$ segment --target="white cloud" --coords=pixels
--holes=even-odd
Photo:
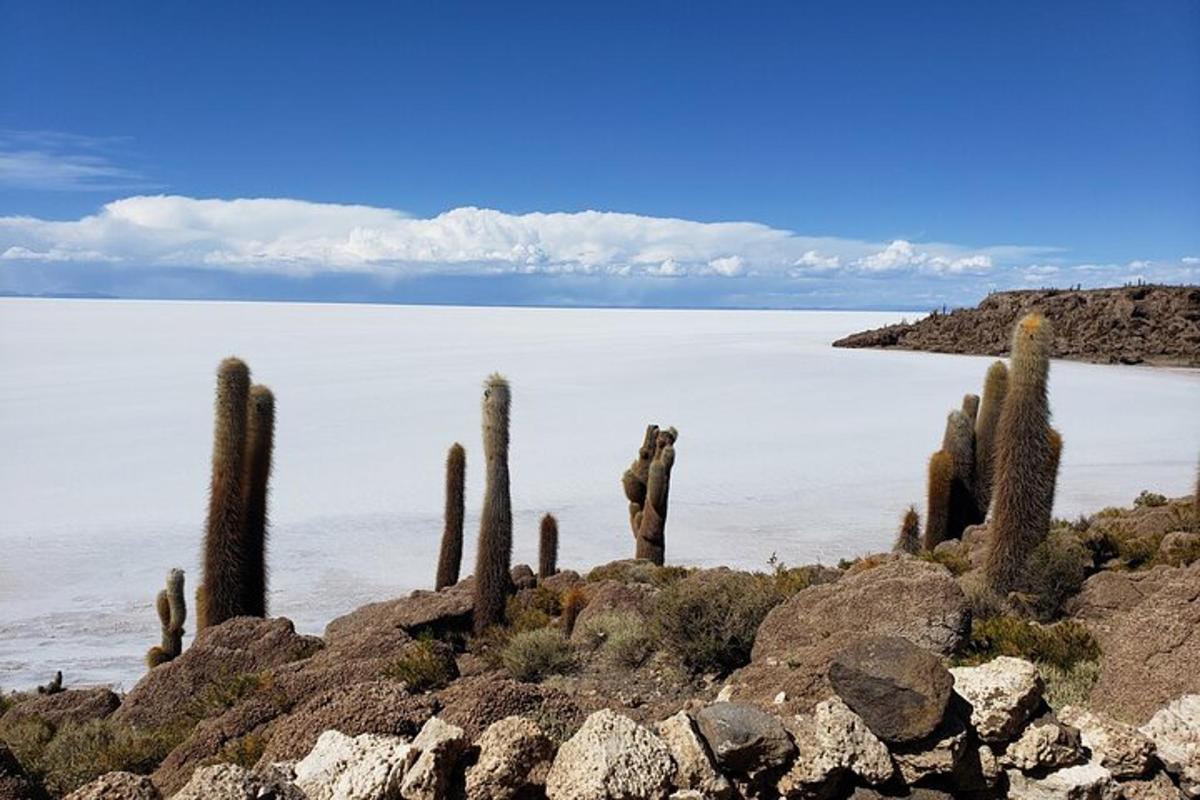
[[[1200,257],[1185,256],[1181,260],[1181,262],[1186,265],[1200,265]]]
[[[917,245],[902,239],[883,244],[851,239],[809,236],[752,222],[704,222],[609,212],[511,214],[466,206],[423,220],[393,209],[281,199],[204,199],[162,195],[130,197],[105,204],[98,213],[67,222],[24,217],[0,217],[0,257],[8,261],[110,261],[137,266],[190,267],[289,275],[335,272],[400,276],[426,274],[568,273],[622,276],[682,276],[697,275],[783,277],[842,270],[860,272],[916,272],[938,275],[987,271],[997,260],[1015,265],[1052,252],[1054,248],[1007,246],[972,248],[933,242]]]
[[[137,171],[123,167],[114,162],[110,150],[122,140],[88,137],[59,133],[0,130],[0,186],[25,189],[68,191],[127,190],[147,187],[152,185]]]

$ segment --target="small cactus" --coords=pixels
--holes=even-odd
[[[465,450],[457,441],[449,449],[446,461],[444,526],[440,549],[435,586],[436,591],[458,582],[461,565],[465,503]]]
[[[582,588],[577,586],[565,591],[561,603],[561,627],[564,635],[569,639],[574,629],[579,612],[587,605],[588,599],[586,594]]]
[[[539,564],[538,577],[540,581],[557,573],[558,529],[556,517],[548,513],[543,516],[540,524],[539,539]]]
[[[899,532],[893,550],[899,553],[918,554],[921,550],[920,527],[919,516],[915,507],[910,506],[903,516]]]
[[[63,674],[60,670],[55,673],[54,678],[46,684],[37,686],[37,693],[44,695],[52,695],[64,691],[63,686]]]
[[[636,542],[635,557],[647,559],[660,566],[665,562],[665,525],[668,509],[670,478],[675,456],[674,447],[678,434],[675,428],[661,429],[651,424],[647,429],[644,440],[637,457],[622,479],[629,505],[631,524]]]
[[[507,381],[498,374],[492,374],[486,382],[483,397],[483,440],[486,465],[486,488],[478,542],[475,581],[474,627],[477,633],[504,621],[506,599],[512,588],[510,569],[512,538],[512,516],[508,466],[509,426],[511,395]]]
[[[930,457],[928,468],[927,503],[926,524],[923,544],[925,550],[931,551],[941,542],[946,540],[949,521],[952,485],[954,474],[954,464],[952,456],[944,450],[939,450]]]
[[[244,552],[241,562],[244,572],[241,580],[242,596],[239,611],[241,615],[265,617],[267,613],[267,574],[266,553],[268,517],[268,487],[272,465],[275,416],[275,401],[272,391],[264,385],[251,386],[248,408],[244,512],[245,533],[242,545]]]
[[[1004,362],[998,360],[991,365],[986,374],[983,393],[975,423],[975,441],[974,492],[977,506],[982,516],[986,516],[991,503],[994,469],[995,436],[1008,387],[1008,369]]]
[[[166,578],[166,588],[158,593],[156,600],[156,608],[160,620],[162,641],[161,645],[150,648],[146,657],[148,667],[152,668],[172,660],[181,654],[186,616],[186,607],[184,597],[184,574],[182,570],[172,569]]]

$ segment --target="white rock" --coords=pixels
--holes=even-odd
[[[466,773],[466,800],[508,800],[527,793],[537,782],[534,776],[540,772],[544,778],[543,764],[547,769],[554,754],[553,744],[535,723],[522,717],[512,716],[498,721],[489,726],[475,743],[480,752],[476,762]]]
[[[977,667],[959,667],[950,669],[955,681],[954,691],[971,705],[971,724],[984,742],[1002,742],[1015,738],[1042,697],[1043,683],[1035,665],[1022,659],[1001,656]]]
[[[547,777],[546,793],[549,800],[650,800],[667,797],[675,766],[667,744],[658,736],[632,720],[608,710],[601,710],[590,715],[578,732],[560,747]]]
[[[1078,729],[1084,746],[1091,751],[1091,760],[1106,768],[1118,780],[1137,778],[1146,774],[1151,765],[1155,751],[1153,742],[1135,728],[1104,715],[1068,705],[1057,714],[1062,721]]]
[[[217,764],[196,769],[187,784],[172,797],[181,800],[256,800],[267,797],[277,800],[304,800],[304,793],[290,781],[290,774],[268,767],[262,770],[251,771],[233,764]]]
[[[732,700],[734,688],[733,684],[725,684],[719,691],[716,697],[716,702],[729,702]]]
[[[790,797],[816,795],[843,770],[852,771],[869,783],[884,783],[891,777],[895,770],[888,749],[867,727],[864,721],[836,696],[817,705],[812,715],[798,715],[787,725],[799,751],[792,767],[779,781],[777,787],[781,794]]]
[[[1083,754],[1077,729],[1060,724],[1051,714],[1045,718],[1036,720],[1028,726],[1018,739],[1010,744],[1001,759],[1003,764],[1026,772],[1064,767],[1082,761]]]
[[[1139,731],[1154,741],[1158,756],[1168,771],[1177,778],[1181,789],[1187,797],[1200,797],[1200,695],[1190,694],[1181,696],[1156,713]]]
[[[680,712],[658,724],[658,732],[669,748],[677,768],[673,784],[678,790],[694,790],[704,797],[719,800],[733,796],[734,788],[728,779],[717,771],[707,747],[697,733],[693,720],[685,711]]]
[[[950,716],[929,738],[903,746],[892,746],[892,757],[905,783],[912,784],[927,776],[953,773],[965,750],[968,732],[965,726],[959,721]]]
[[[410,746],[420,754],[416,760],[405,772],[401,786],[401,795],[404,800],[442,800],[448,793],[454,770],[468,743],[463,729],[447,723],[435,716],[428,719]]]
[[[310,800],[392,800],[400,795],[401,784],[405,773],[416,757],[417,751],[399,737],[368,734],[351,737],[334,730],[323,732],[311,752],[295,766],[296,783],[306,794]]]
[[[1117,800],[1120,796],[1118,787],[1107,770],[1094,762],[1062,769],[1051,773],[1042,778],[1032,778],[1017,770],[1008,770],[1009,784],[1008,797],[1012,800]]]

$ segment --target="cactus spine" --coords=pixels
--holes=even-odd
[[[1022,319],[1014,329],[1008,391],[996,430],[992,520],[984,570],[989,586],[1003,597],[1016,586],[1030,553],[1048,534],[1057,468],[1056,448],[1050,431],[1047,383],[1052,335],[1048,321],[1039,314],[1030,314]]]
[[[198,617],[204,626],[216,625],[239,614],[243,597],[240,581],[245,572],[244,541],[244,498],[243,494],[248,402],[250,386],[249,368],[239,358],[227,358],[219,365],[215,409],[215,422],[209,506],[203,563],[203,594],[198,598],[200,606]]]
[[[184,596],[184,574],[182,570],[172,568],[166,579],[166,588],[159,592],[156,599],[156,609],[161,623],[161,645],[151,647],[146,656],[147,666],[151,668],[174,659],[181,654],[186,616],[186,606]]]
[[[244,506],[245,532],[242,564],[245,571],[241,582],[243,595],[239,610],[240,615],[264,617],[267,613],[267,571],[265,551],[267,542],[268,506],[268,490],[272,461],[275,415],[275,403],[273,393],[265,386],[256,384],[251,387],[248,411]]]
[[[928,468],[927,505],[926,523],[923,546],[925,550],[932,551],[936,546],[947,538],[954,466],[952,456],[944,450],[939,450],[930,458]]]
[[[547,513],[543,517],[540,524],[539,539],[539,562],[538,577],[540,581],[557,573],[558,529],[556,518],[551,514]]]
[[[994,460],[996,432],[1008,387],[1008,369],[1004,362],[998,360],[991,365],[986,373],[982,398],[975,424],[975,477],[974,490],[977,506],[982,516],[986,516],[990,506],[995,465]]]
[[[435,586],[436,591],[458,582],[461,564],[465,502],[465,450],[457,441],[449,449],[446,460],[444,527],[441,543]]]
[[[903,516],[899,532],[893,550],[899,553],[918,554],[921,548],[919,515],[915,508],[910,506]]]
[[[508,468],[510,388],[506,380],[498,374],[492,374],[485,384],[482,404],[484,453],[486,462],[486,487],[478,543],[475,582],[474,628],[478,632],[503,622],[507,595],[511,587],[510,563],[512,540],[512,516]]]
[[[668,507],[671,471],[674,463],[674,446],[678,435],[675,428],[660,429],[654,425],[649,425],[637,457],[622,479],[629,505],[630,518],[636,544],[635,556],[662,566],[665,560],[665,525]]]

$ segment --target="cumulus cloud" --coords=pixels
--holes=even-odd
[[[1008,246],[970,248],[944,243],[881,242],[804,235],[754,222],[706,222],[601,211],[514,214],[472,207],[457,208],[430,218],[415,218],[395,209],[283,199],[199,199],[181,196],[141,195],[106,203],[97,213],[74,220],[57,221],[26,217],[0,217],[0,259],[11,262],[64,261],[121,263],[136,266],[209,268],[230,271],[290,275],[341,272],[401,277],[428,274],[591,274],[621,276],[784,277],[841,270],[866,274],[916,272],[934,275],[988,272],[997,261],[1021,261],[1052,252],[1053,248]]]

